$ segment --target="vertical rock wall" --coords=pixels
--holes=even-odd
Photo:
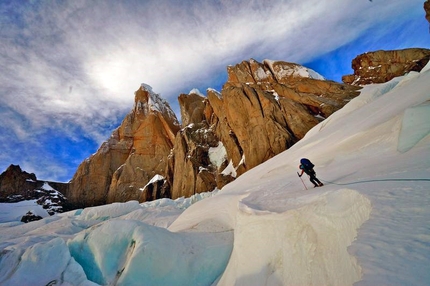
[[[109,139],[101,145],[98,151],[80,165],[71,182],[68,194],[69,201],[77,205],[99,205],[118,201],[155,199],[157,195],[147,194],[149,190],[144,188],[155,175],[163,175],[167,167],[167,157],[173,145],[174,137],[179,128],[179,124],[174,113],[168,104],[152,91],[148,85],[143,85],[135,94],[135,105],[133,109],[125,118],[120,126],[114,131]],[[158,195],[161,197],[170,197],[169,193]]]
[[[359,94],[359,88],[324,80],[322,76],[302,66],[292,63],[268,61],[260,63],[252,59],[227,68],[228,79],[221,92],[209,89],[206,97],[196,94],[180,95],[179,100],[183,122],[183,129],[177,134],[169,165],[173,175],[166,180],[166,184],[170,185],[172,198],[192,195],[199,192],[210,191],[215,187],[220,188],[245,172],[287,149],[303,137],[307,131],[323,119],[342,107],[351,99]],[[211,161],[211,150],[223,147],[225,155],[220,162]]]

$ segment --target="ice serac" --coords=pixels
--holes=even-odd
[[[171,177],[166,180],[171,186],[173,198],[187,196],[206,191],[211,191],[215,187],[220,188],[245,172],[287,149],[299,140],[313,127],[323,119],[342,107],[350,100],[359,94],[359,87],[327,81],[315,71],[294,63],[266,60],[262,63],[252,59],[227,68],[228,79],[220,92],[209,89],[205,98],[197,92],[179,95],[179,100],[183,122],[183,128],[177,135],[169,166]],[[226,157],[213,163],[208,155],[210,148],[225,148]]]
[[[422,48],[408,48],[410,49],[396,50],[391,50],[387,51],[381,50],[362,54],[353,59],[352,63],[352,67],[354,71],[353,75],[348,75],[341,77],[344,83],[355,85],[363,85],[375,83],[384,83],[396,77],[401,76],[411,71],[415,71],[419,72],[430,61],[430,50]]]
[[[167,102],[160,98],[158,94],[154,93],[150,86],[143,84],[135,93],[135,106],[107,141],[102,144],[98,151],[80,165],[71,182],[68,197],[73,204],[98,205],[118,201],[136,200],[143,201],[170,196],[167,189],[165,194],[161,189],[148,188],[148,183],[153,177],[158,175],[165,176],[167,164],[167,157],[173,145],[175,134],[179,129],[179,124],[175,115]]]
[[[255,202],[248,204],[246,198],[239,202],[234,233],[234,241],[233,250],[227,267],[217,285],[351,285],[361,279],[361,269],[356,259],[348,253],[347,249],[356,238],[358,228],[369,218],[372,207],[370,200],[355,190],[347,189],[343,189],[319,194],[312,194],[289,200],[285,206],[286,210],[281,212],[275,212],[254,208]],[[279,243],[271,244],[266,241],[276,239]],[[254,261],[265,261],[264,265]],[[251,244],[253,248],[251,252],[248,248]]]
[[[78,234],[72,239],[68,241],[71,256],[83,267],[89,280],[93,281],[99,285],[213,285],[214,280],[221,275],[228,260],[231,252],[231,244],[232,236],[231,232],[215,233],[173,233],[163,228],[153,226],[137,220],[111,220],[93,229],[89,229]]]

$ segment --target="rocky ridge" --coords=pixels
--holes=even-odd
[[[201,192],[221,188],[245,172],[287,149],[303,137],[309,129],[334,112],[342,107],[350,100],[359,94],[359,88],[324,80],[322,76],[311,70],[296,64],[279,61],[265,60],[262,64],[252,59],[227,68],[228,79],[220,92],[208,88],[206,97],[196,92],[180,95],[179,100],[184,126],[177,135],[170,159],[168,175],[165,183],[171,188],[172,198],[188,196]]]
[[[355,74],[343,76],[341,80],[345,83],[353,85],[363,85],[375,83],[384,83],[396,77],[401,76],[411,71],[419,71],[427,64],[430,59],[430,49],[414,48],[409,49],[386,51],[379,50],[381,51],[370,52],[360,55],[353,59],[352,66]]]
[[[21,170],[20,166],[16,165],[10,165],[0,176],[0,202],[14,201],[18,201],[23,199],[32,198],[34,197],[34,191],[37,186],[37,179],[35,174],[26,172]]]
[[[137,200],[141,202],[166,197],[173,199],[221,188],[245,172],[287,149],[303,137],[309,129],[334,112],[342,107],[350,100],[359,94],[360,88],[325,80],[322,76],[311,70],[296,64],[279,61],[265,60],[262,64],[252,59],[227,68],[228,79],[220,92],[209,88],[206,97],[196,90],[188,94],[182,94],[178,97],[181,112],[182,122],[181,127],[168,103],[164,101],[145,84],[135,93],[135,105],[119,127],[96,153],[82,163],[71,181],[67,196],[71,202],[78,206],[97,205],[120,201]]]
[[[37,204],[41,205],[50,215],[63,212],[69,210],[70,206],[67,199],[63,194],[67,192],[68,187],[68,183],[62,183],[38,180],[35,174],[26,172],[21,170],[20,166],[16,165],[10,165],[0,176],[0,202],[13,203],[25,200],[37,200]],[[23,221],[27,222],[33,220],[41,219],[42,218],[29,214],[23,214],[25,217]]]
[[[419,70],[428,56],[428,49],[408,49],[399,51],[379,51],[358,56],[353,62],[354,75],[344,77],[344,81],[352,84],[344,84],[326,80],[316,72],[299,65],[282,61],[265,60],[261,63],[252,59],[227,67],[228,79],[220,92],[209,88],[204,96],[197,89],[178,97],[181,112],[182,126],[178,121],[169,104],[152,91],[151,87],[144,84],[136,91],[134,107],[107,141],[103,143],[97,152],[81,163],[69,184],[60,184],[61,192],[66,195],[73,207],[83,207],[130,200],[147,201],[165,197],[174,199],[183,196],[187,197],[197,193],[219,189],[245,172],[287,149],[303,137],[311,128],[342,107],[359,93],[360,86],[368,83],[388,81],[399,72],[403,74],[412,70]],[[15,190],[26,190],[35,178],[35,174],[25,174],[24,179],[16,179],[12,172],[8,171],[0,179],[1,196],[14,193],[7,187],[16,183]],[[377,71],[376,76],[368,71]]]

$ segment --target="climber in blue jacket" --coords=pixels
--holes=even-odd
[[[309,159],[303,158],[300,161],[299,170],[300,168],[301,172],[302,173],[298,174],[300,178],[305,172],[309,177],[310,181],[314,184],[314,187],[320,187],[324,185],[322,184],[316,176],[316,173],[313,168],[314,168],[314,164],[311,163]]]

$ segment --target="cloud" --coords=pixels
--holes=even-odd
[[[170,1],[164,0],[142,1],[133,0],[121,1],[110,0],[100,1],[77,0],[73,1],[2,1],[0,5],[0,57],[0,116],[8,119],[1,122],[2,133],[13,134],[13,143],[1,138],[4,148],[13,149],[13,144],[34,142],[34,136],[52,136],[52,129],[76,143],[83,135],[99,144],[104,141],[132,107],[134,100],[134,93],[143,81],[152,86],[154,91],[161,94],[177,112],[177,96],[181,93],[187,93],[194,87],[201,89],[220,86],[225,79],[226,67],[251,58],[262,60],[266,58],[300,63],[307,62],[347,44],[368,32],[374,26],[384,27],[384,23],[404,23],[410,19],[418,17],[422,9],[422,1],[418,0],[332,1],[308,0],[297,1],[267,0],[241,1],[233,0],[203,1]],[[374,36],[384,35],[385,29],[379,28]]]

